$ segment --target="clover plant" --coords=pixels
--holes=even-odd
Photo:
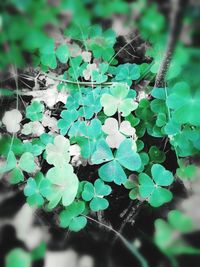
[[[156,3],[146,5],[147,1],[140,0],[129,3],[121,0],[109,1],[74,1],[64,1],[58,6],[51,3],[47,6],[44,1],[31,1],[11,1],[17,14],[2,15],[2,29],[6,28],[7,36],[0,37],[0,45],[6,48],[5,55],[0,52],[0,65],[7,67],[11,63],[10,54],[18,68],[28,65],[23,55],[27,55],[28,61],[38,75],[32,80],[37,81],[34,90],[28,91],[17,88],[16,92],[11,92],[10,88],[0,89],[0,93],[7,97],[20,97],[25,108],[18,105],[2,111],[2,135],[0,141],[0,152],[2,160],[0,174],[14,184],[19,184],[22,188],[28,204],[52,211],[59,210],[59,223],[61,227],[77,232],[86,227],[90,213],[97,217],[111,207],[110,200],[116,189],[123,186],[125,197],[131,203],[145,203],[155,208],[168,204],[173,198],[172,189],[175,175],[182,179],[191,179],[195,172],[195,167],[183,158],[200,155],[200,94],[198,88],[194,88],[180,76],[183,67],[188,61],[183,45],[178,45],[172,57],[172,66],[166,73],[166,86],[158,87],[153,85],[164,55],[166,40],[165,17],[159,12]],[[124,60],[119,54],[125,47],[118,49],[120,33],[106,25],[98,23],[101,18],[110,19],[113,14],[129,13],[137,11],[138,17],[134,22],[135,32],[139,32],[145,46],[140,63],[134,56]],[[170,255],[182,251],[189,251],[182,247],[172,252],[170,245],[175,249],[173,235],[175,230],[185,233],[185,216],[174,211],[169,214],[168,223],[162,220],[156,221],[155,243],[163,251]],[[173,173],[164,167],[171,156],[178,167]],[[42,30],[51,26],[55,28],[56,37],[50,36]],[[25,252],[19,251],[24,259],[24,267],[29,267],[31,263]],[[69,21],[60,21],[59,16],[66,12],[70,14]],[[8,255],[6,267],[11,267],[10,259],[15,259],[15,251]],[[52,105],[48,105],[47,97],[54,100]],[[18,21],[18,13],[23,14]],[[136,44],[130,41],[130,47]],[[162,243],[162,236],[167,237]],[[90,12],[86,9],[89,4]],[[9,10],[9,4],[5,3]]]
[[[109,205],[108,201],[104,198],[102,197],[109,195],[111,192],[111,188],[109,185],[105,185],[105,184],[101,179],[97,179],[94,184],[94,187],[91,182],[86,182],[83,189],[82,196],[83,200],[87,201],[91,201],[89,205],[92,211],[97,211],[95,212],[102,210],[107,209]]]

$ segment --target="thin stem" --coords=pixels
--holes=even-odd
[[[88,219],[102,226],[110,231],[112,231],[115,235],[119,236],[118,237],[127,248],[137,259],[140,263],[141,267],[149,267],[149,266],[146,260],[134,246],[133,244],[129,243],[127,239],[124,238],[121,234],[111,227],[90,217],[86,215],[82,215],[84,216]]]
[[[120,128],[121,122],[121,112],[118,111],[118,122]]]
[[[175,257],[174,256],[170,256],[168,257],[171,263],[171,267],[179,267],[179,265]]]
[[[103,86],[110,86],[114,84],[113,82],[105,82],[101,83],[93,82],[79,82],[66,79],[59,78],[55,76],[50,75],[46,73],[43,73],[43,75],[44,75],[54,80],[55,80],[66,83],[74,84],[78,85],[77,84],[85,86],[89,86],[91,87],[100,85]]]

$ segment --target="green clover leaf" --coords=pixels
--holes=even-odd
[[[26,117],[32,121],[38,121],[42,120],[44,109],[44,105],[37,101],[33,101],[30,105],[26,107]]]
[[[137,182],[129,179],[124,183],[124,187],[129,190],[130,190],[129,194],[129,198],[133,200],[137,199],[139,191],[138,190],[138,184],[136,183]]]
[[[67,46],[68,45],[63,44],[61,45],[59,45],[56,50],[56,55],[60,62],[63,63],[67,63],[69,55],[69,50]]]
[[[1,155],[7,157],[10,152],[12,146],[12,152],[16,155],[21,155],[24,151],[24,143],[19,139],[15,137],[12,138],[12,137],[5,135],[0,138],[0,153]]]
[[[74,200],[78,191],[79,180],[73,171],[73,167],[69,164],[62,164],[64,165],[54,167],[47,171],[46,178],[50,181],[51,185],[51,190],[47,193],[46,197],[49,201],[48,208],[52,209],[57,206],[60,201],[62,200],[62,205],[65,206],[69,206]]]
[[[182,179],[186,179],[190,180],[191,179],[195,179],[197,176],[197,166],[193,164],[191,164],[187,165],[183,160],[179,160],[178,162],[179,166],[179,168],[177,168],[176,173],[177,176]]]
[[[10,151],[7,157],[5,165],[0,168],[0,173],[10,172],[11,170],[10,177],[10,181],[12,184],[16,184],[24,180],[23,170],[24,171],[28,173],[32,173],[36,170],[37,166],[35,163],[33,154],[29,152],[26,152],[22,154],[19,160],[17,160],[13,152],[14,151]]]
[[[179,156],[184,157],[188,156],[193,155],[196,153],[198,153],[199,147],[199,129],[197,128],[192,128],[189,126],[184,126],[186,127],[182,127],[181,131],[176,134],[171,138],[170,142],[175,148],[176,146],[176,150]]]
[[[100,63],[98,66],[98,70],[92,70],[91,76],[91,80],[94,81],[98,83],[102,83],[107,81],[108,77],[108,76],[104,74],[107,72],[108,68],[109,65],[106,63]]]
[[[126,84],[115,84],[111,87],[110,92],[110,94],[103,94],[100,101],[104,109],[104,113],[108,116],[110,116],[114,115],[117,111],[122,113],[122,116],[126,117],[127,116],[134,110],[136,109],[138,105],[132,98],[128,98],[129,88]]]
[[[171,172],[166,170],[162,165],[158,164],[154,164],[151,169],[151,173],[153,178],[153,181],[147,174],[143,173],[142,172],[139,176],[139,192],[142,198],[148,198],[150,205],[154,207],[158,207],[162,205],[167,202],[171,201],[173,195],[172,194],[169,190],[162,187],[163,186],[168,186],[172,184],[173,180],[173,176]]]
[[[85,205],[83,201],[77,201],[79,202],[74,202],[59,214],[60,226],[63,228],[67,228],[68,226],[70,230],[73,231],[77,232],[84,228],[86,226],[87,222],[87,221],[86,217],[80,215],[84,212],[85,208]]]
[[[79,102],[79,103],[82,107],[80,108],[78,112],[79,112],[79,116],[83,117],[87,119],[91,119],[95,113],[97,114],[102,108],[101,104],[100,103],[100,88],[97,88],[89,92],[83,97],[82,98]]]
[[[61,112],[61,117],[63,118],[58,121],[57,125],[60,130],[60,132],[62,135],[66,135],[66,134],[72,125],[77,119],[79,115],[77,111],[72,109],[73,110],[65,110]]]
[[[16,248],[14,249],[13,249],[6,255],[5,264],[6,267],[31,267],[32,263],[31,261],[31,257],[30,253],[29,253],[24,250],[20,248]]]
[[[167,121],[167,118],[165,113],[159,113],[156,120],[156,124],[158,127],[162,127],[166,125]]]
[[[79,145],[81,148],[81,155],[86,159],[90,157],[94,151],[96,147],[97,140],[98,140],[101,138],[102,134],[102,128],[100,120],[96,119],[92,119],[94,120],[91,120],[90,125],[88,125],[85,123],[81,124],[80,131],[81,136],[76,137],[76,140]],[[75,128],[75,125],[74,126]]]
[[[70,144],[69,140],[64,137],[60,135],[57,135],[54,140],[54,144],[47,144],[46,149],[46,160],[48,163],[53,165],[57,167],[61,166],[66,163],[68,163],[70,159],[69,150]]]
[[[63,44],[59,45],[55,52],[55,47],[54,40],[50,38],[48,38],[40,47],[39,49],[41,62],[43,65],[51,68],[54,69],[57,67],[57,63],[56,56],[60,62],[63,63],[67,63],[69,55],[69,50],[67,46],[68,45]]]
[[[19,168],[26,172],[31,173],[35,171],[36,167],[36,165],[34,161],[34,157],[33,154],[29,153],[30,152],[25,152],[20,158],[18,165],[19,165]]]
[[[82,58],[81,56],[77,56],[77,57],[70,59],[70,68],[68,70],[68,74],[75,80],[77,80],[81,75],[82,77],[83,70],[86,68],[87,64],[85,63],[82,64]]]
[[[157,163],[161,163],[165,161],[166,157],[164,152],[160,150],[155,146],[151,146],[148,153],[149,153],[150,159],[152,162]]]
[[[110,148],[104,139],[101,139],[97,144],[96,150],[92,156],[90,161],[94,164],[98,164],[107,163],[105,164],[99,168],[98,172],[101,179],[108,182],[114,181],[117,184],[122,184],[126,181],[127,177],[123,169],[123,167],[129,170],[136,171],[141,167],[141,161],[140,157],[136,151],[135,143],[133,140],[129,139],[125,139],[120,145],[116,153],[115,158]]]
[[[55,50],[54,52],[55,47],[54,40],[50,38],[48,38],[42,45],[39,49],[41,62],[43,65],[51,68],[54,69],[57,67],[57,63],[56,59]]]
[[[94,25],[91,30],[90,37],[91,38],[87,41],[89,49],[92,51],[95,58],[101,58],[105,61],[109,61],[111,59],[115,52],[113,48],[113,44],[114,45],[116,40],[116,36],[115,32],[111,29],[109,29],[104,32],[103,32],[101,27],[98,25]]]
[[[77,93],[76,91],[76,93],[72,95],[72,94],[68,96],[67,101],[65,105],[65,106],[69,111],[72,110],[77,110],[79,106],[79,102],[80,96],[79,92]]]
[[[0,171],[0,173],[3,173],[11,171],[12,169],[16,167],[17,161],[15,156],[13,152],[14,151],[10,151],[7,156],[6,162],[5,165],[1,166]]]
[[[148,6],[148,8],[145,8],[144,13],[141,17],[139,21],[139,24],[141,31],[142,36],[146,39],[147,38],[151,40],[153,42],[157,41],[165,27],[165,18],[157,9],[157,5],[150,5],[152,6]]]
[[[112,80],[124,83],[126,83],[130,86],[132,85],[132,81],[135,80],[137,80],[140,76],[140,69],[138,65],[129,63],[124,64],[120,65],[116,68],[116,75],[114,79]]]
[[[88,201],[90,201],[89,207],[90,205],[91,210],[96,212],[98,211],[107,209],[109,205],[108,201],[104,198],[102,197],[107,196],[111,193],[111,187],[105,184],[101,179],[97,179],[94,184],[94,187],[91,182],[86,182],[83,188],[82,195],[83,200]]]
[[[185,124],[185,123],[196,126],[200,126],[200,119],[198,113],[199,115],[200,109],[200,93],[198,90],[194,91],[194,92],[190,89],[188,84],[183,82],[178,82],[173,88],[172,93],[168,96],[167,101],[167,106],[173,110],[172,114],[172,118],[176,123],[181,124]]]
[[[151,109],[150,106],[150,101],[147,99],[142,99],[139,103],[137,110],[135,111],[136,115],[140,120],[140,123],[134,128],[136,128],[136,132],[138,137],[142,137],[145,133],[147,131],[151,136],[153,126],[155,125],[154,120],[154,114]]]
[[[40,171],[34,178],[30,177],[27,181],[27,183],[24,189],[24,194],[27,198],[27,201],[30,206],[34,206],[34,205],[38,206],[42,206],[44,204],[44,200],[43,196],[46,195],[48,195],[50,188],[50,184],[49,180],[46,179]]]
[[[154,99],[153,101],[152,99],[150,106],[152,111],[157,114],[159,113],[163,113],[165,114],[167,113],[167,109],[165,101],[160,99]]]

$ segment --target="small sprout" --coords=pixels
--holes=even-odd
[[[150,159],[152,162],[157,163],[161,163],[165,161],[166,157],[164,152],[160,150],[155,146],[151,146],[148,153],[149,153]]]
[[[85,205],[83,201],[77,201],[79,202],[74,202],[59,214],[60,226],[63,228],[67,228],[67,227],[72,231],[73,231],[77,232],[81,230],[86,226],[87,222],[87,220],[85,216],[82,216],[85,210]]]
[[[109,205],[109,203],[104,197],[104,196],[108,196],[111,192],[111,187],[105,184],[101,179],[97,179],[94,184],[94,187],[91,182],[86,182],[83,189],[82,196],[83,200],[88,201],[90,201],[89,207],[90,205],[91,210],[96,212],[98,211],[107,209]]]

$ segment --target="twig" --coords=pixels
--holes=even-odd
[[[149,267],[149,266],[146,260],[134,246],[134,245],[128,242],[129,241],[125,239],[121,234],[111,227],[90,217],[86,215],[82,215],[84,216],[88,219],[102,226],[110,231],[112,231],[115,235],[119,236],[118,237],[129,250],[137,259],[140,263],[141,267]]]
[[[177,40],[178,40],[181,29],[182,23],[182,14],[186,5],[188,1],[186,0],[171,0],[170,3],[171,1],[170,25],[168,39],[166,48],[163,60],[158,71],[156,78],[154,87],[163,87],[165,82],[165,77],[167,72],[169,68],[172,57],[172,55],[175,49]]]

